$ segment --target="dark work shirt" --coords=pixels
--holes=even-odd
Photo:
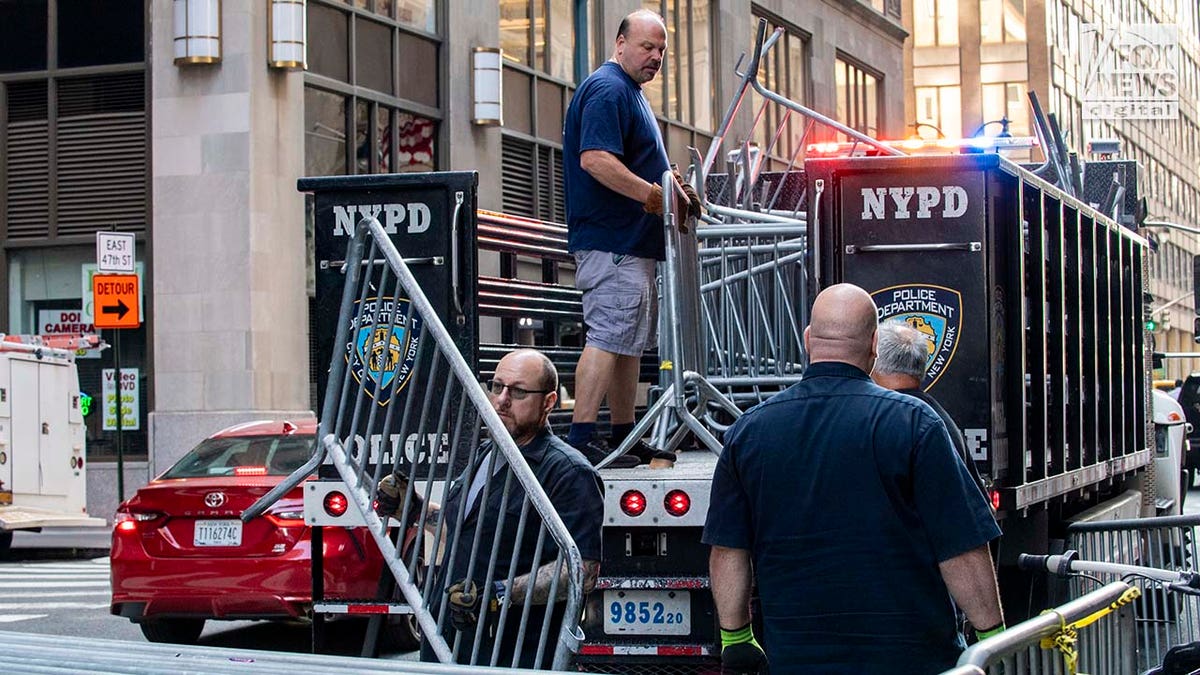
[[[956,451],[963,461],[973,481],[979,488],[982,494],[987,498],[986,488],[982,480],[974,461],[967,448],[964,435],[953,419],[934,397],[920,389],[899,389],[900,393],[916,397],[926,403],[942,420],[946,427]]]
[[[639,85],[616,63],[606,61],[579,86],[569,106],[563,128],[563,168],[569,251],[596,250],[660,260],[664,259],[664,235],[662,217],[645,213],[643,203],[613,191],[603,185],[582,168],[579,158],[584,151],[601,150],[616,156],[631,172],[650,183],[660,183],[669,164],[656,118]]]
[[[934,673],[952,667],[963,645],[957,634],[953,604],[937,564],[979,547],[1000,534],[988,508],[954,451],[943,422],[921,401],[877,386],[859,368],[841,362],[812,363],[799,383],[747,412],[729,431],[714,476],[704,539],[707,544],[750,550],[764,619],[764,642],[773,674],[797,672],[848,673]]]
[[[517,553],[513,577],[534,573],[539,566],[556,561],[558,548],[547,530],[539,556],[537,546],[541,520],[531,503],[519,541],[517,535],[526,494],[509,467],[505,466],[489,479],[485,495],[482,490],[464,514],[461,530],[454,541],[447,541],[447,556],[454,545],[452,561],[439,570],[439,589],[470,576],[481,589],[495,580],[507,582],[514,549]],[[548,427],[519,449],[577,545],[583,560],[599,561],[601,557],[601,528],[603,516],[603,487],[598,473],[579,452],[551,433]],[[444,500],[445,524],[454,524],[466,502],[472,479],[478,471],[490,471],[493,445],[488,441],[476,453],[476,466],[470,466],[450,484]],[[520,665],[531,666],[546,607],[534,604],[527,620],[526,642],[521,651]],[[523,605],[509,607],[499,665],[510,665]],[[541,667],[548,668],[563,617],[564,603],[556,603]],[[458,656],[461,664],[470,659],[470,636],[464,642]],[[477,664],[489,664],[492,643],[486,641],[486,649],[477,660]],[[493,542],[499,540],[493,573],[488,577]],[[448,620],[444,633],[448,644],[452,649],[454,631]],[[478,531],[479,543],[472,558],[471,551]],[[431,598],[433,604],[439,603],[441,598]],[[505,496],[505,482],[510,486]],[[433,653],[426,651],[423,658]]]

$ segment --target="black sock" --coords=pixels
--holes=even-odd
[[[615,447],[623,442],[627,438],[634,427],[636,423],[630,422],[631,423],[612,424],[611,430],[612,446]]]
[[[580,447],[587,444],[593,437],[596,424],[592,422],[590,423],[572,423],[569,432],[567,441],[571,446]]]

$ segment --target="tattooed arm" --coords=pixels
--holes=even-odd
[[[431,534],[435,533],[437,527],[440,510],[440,506],[435,502],[429,502],[426,516],[423,522],[424,529]]]
[[[527,593],[531,593],[533,605],[547,605],[558,562],[551,562],[540,567],[534,574],[532,589],[530,589],[530,573],[514,578],[512,586],[507,595],[508,604],[515,607],[524,603]],[[599,561],[583,560],[584,572],[583,593],[588,593],[595,587],[600,565]],[[567,598],[568,579],[567,568],[564,564],[559,575],[556,601],[563,601]]]

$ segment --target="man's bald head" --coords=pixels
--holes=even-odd
[[[858,367],[867,372],[871,371],[876,352],[877,311],[874,302],[866,291],[852,284],[838,284],[823,290],[814,301],[809,325],[805,330],[804,339],[810,363],[829,361],[845,362]]]

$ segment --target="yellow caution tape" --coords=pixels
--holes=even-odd
[[[1135,587],[1130,587],[1116,600],[1109,605],[1085,617],[1070,624],[1066,624],[1065,619],[1054,610],[1047,610],[1042,614],[1053,613],[1059,616],[1060,628],[1058,632],[1040,640],[1039,645],[1042,649],[1056,649],[1062,653],[1066,671],[1068,675],[1076,675],[1078,667],[1078,652],[1076,648],[1078,637],[1078,629],[1088,626],[1114,611],[1132,602],[1140,596],[1140,590]]]

